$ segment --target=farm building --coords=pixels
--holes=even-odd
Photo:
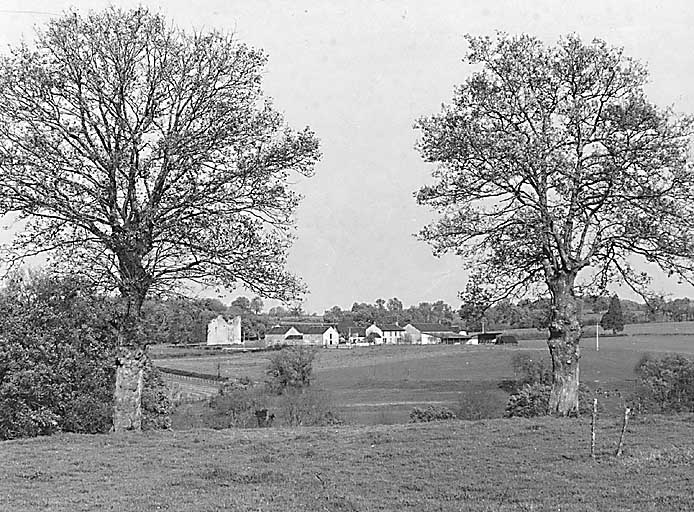
[[[394,324],[384,324],[378,325],[374,323],[366,329],[366,333],[367,337],[371,332],[379,335],[380,343],[387,344],[398,344],[402,343],[403,338],[405,331],[405,329]]]
[[[241,317],[237,316],[228,322],[221,314],[209,322],[207,329],[207,333],[206,344],[211,346],[220,345],[242,344],[241,321]]]
[[[292,337],[294,341],[298,335],[302,340],[303,338],[300,332],[292,326],[287,325],[285,326],[276,326],[272,328],[265,333],[265,341],[267,345],[274,345],[278,344],[289,343],[288,338]]]
[[[291,345],[337,346],[339,342],[339,335],[336,329],[331,326],[315,325],[305,325],[297,324],[290,326],[278,326],[274,327],[267,332],[265,336],[265,340],[268,345],[280,344],[285,343]]]
[[[518,340],[514,335],[504,334],[500,332],[484,332],[480,333],[476,333],[472,334],[467,344],[518,344]]]
[[[366,329],[354,326],[350,326],[346,328],[345,334],[343,334],[343,337],[347,343],[352,344],[360,344],[365,343],[366,335]]]
[[[405,335],[412,344],[432,344],[465,342],[470,338],[466,334],[462,333],[452,327],[441,324],[413,323],[405,325]]]

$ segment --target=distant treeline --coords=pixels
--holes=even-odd
[[[325,311],[323,315],[306,315],[299,306],[287,308],[277,306],[263,312],[263,303],[259,298],[249,299],[240,295],[228,306],[216,299],[201,299],[185,298],[148,300],[144,307],[146,334],[151,342],[158,343],[191,344],[206,342],[207,323],[220,314],[228,319],[241,314],[243,336],[245,340],[263,339],[266,331],[279,323],[326,323],[341,326],[349,325],[365,327],[375,322],[383,324],[434,323],[458,326],[469,331],[481,330],[483,320],[486,329],[543,328],[547,325],[550,304],[546,299],[526,300],[514,303],[508,300],[502,301],[487,309],[482,317],[472,316],[469,312],[474,310],[463,305],[457,309],[443,301],[423,302],[406,308],[398,298],[378,299],[373,303],[355,302],[349,310],[335,306]],[[694,320],[694,301],[686,298],[670,300],[662,297],[656,297],[649,300],[649,305],[628,300],[621,300],[625,323],[634,323]],[[578,300],[584,324],[593,325],[608,308],[610,296],[588,296]]]

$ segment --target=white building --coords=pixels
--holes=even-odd
[[[216,318],[210,321],[207,327],[207,345],[227,345],[242,344],[241,317],[237,316],[230,321],[232,322],[227,322],[222,315],[218,315]]]

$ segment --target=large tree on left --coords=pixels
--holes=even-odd
[[[15,47],[0,61],[0,196],[4,212],[14,212],[25,221],[25,228],[10,248],[10,263],[46,251],[55,263],[81,267],[103,283],[112,283],[122,296],[118,338],[114,418],[114,430],[141,429],[141,389],[147,343],[140,334],[142,304],[149,292],[185,281],[230,287],[240,283],[260,295],[288,300],[301,291],[301,283],[285,270],[286,251],[292,239],[293,214],[299,198],[286,185],[291,174],[310,175],[320,155],[317,141],[311,130],[291,131],[263,93],[260,85],[266,56],[222,32],[188,33],[175,27],[162,16],[143,9],[125,11],[113,8],[84,15],[69,13],[48,23],[32,43]]]

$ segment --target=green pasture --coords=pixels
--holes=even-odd
[[[111,435],[67,435],[3,442],[0,470],[0,510],[23,512],[42,510],[55,512],[108,511],[309,511],[502,511],[559,510],[566,512],[621,511],[694,511],[694,440],[692,415],[675,417],[644,417],[633,420],[627,434],[624,455],[619,459],[613,456],[621,425],[617,419],[601,418],[598,424],[597,458],[589,458],[589,420],[551,418],[439,422],[422,424],[279,429],[173,431]]]
[[[511,366],[512,357],[520,352],[549,360],[546,344],[541,340],[522,340],[518,346],[468,346],[464,345],[384,346],[320,350],[314,364],[316,378],[315,385],[327,391],[345,419],[351,423],[384,424],[406,422],[410,410],[415,406],[430,404],[444,405],[455,410],[462,408],[477,410],[483,418],[502,416],[507,396],[499,387],[500,382],[514,377]],[[645,353],[656,355],[670,353],[694,354],[694,321],[678,324],[642,324],[627,327],[634,332],[636,326],[645,333],[601,337],[600,350],[596,351],[594,338],[582,339],[581,380],[593,389],[616,390],[626,394],[635,387],[634,367]],[[157,365],[229,377],[247,377],[262,382],[270,353],[255,353],[210,355],[156,359]],[[651,334],[659,329],[661,334]]]

